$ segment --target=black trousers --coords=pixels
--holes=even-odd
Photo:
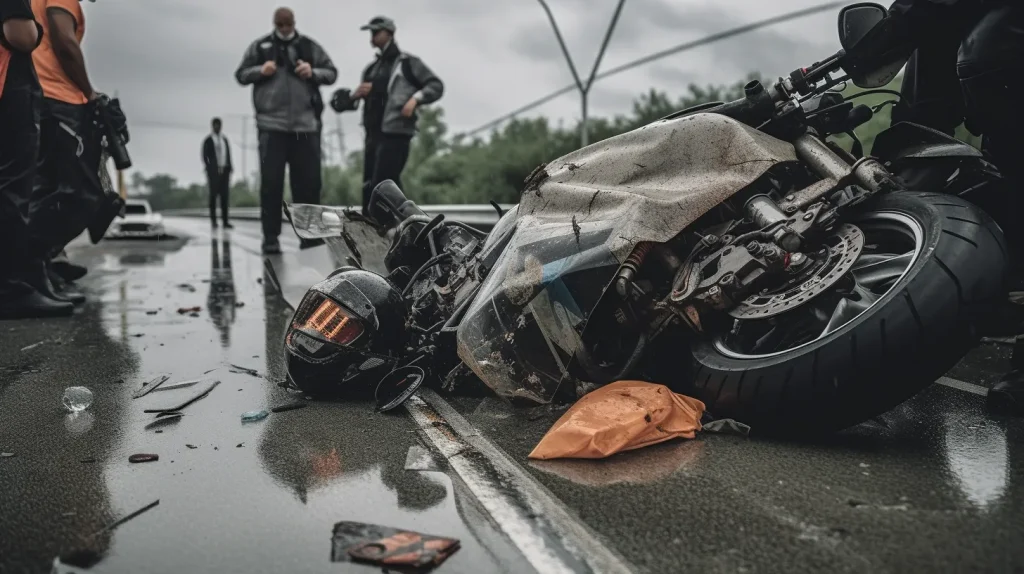
[[[40,120],[40,144],[39,159],[29,215],[30,230],[36,247],[47,259],[57,254],[72,240],[84,231],[105,202],[105,193],[98,175],[101,152],[100,139],[93,129],[90,115],[92,106],[68,104],[43,97]]]
[[[39,143],[39,107],[41,96],[35,87],[17,87],[8,85],[0,98],[0,126],[4,127],[0,138],[0,297],[16,289],[11,283],[24,263],[31,246],[31,239],[27,217],[32,193]]]
[[[229,196],[231,171],[220,172],[212,171],[207,171],[207,176],[209,192],[209,204],[210,218],[212,223],[216,223],[217,219],[216,214],[216,205],[219,198],[223,223],[226,224],[229,222]]]
[[[264,241],[276,241],[281,232],[284,191],[285,168],[288,167],[291,195],[293,203],[320,204],[322,180],[321,175],[321,141],[319,132],[297,133],[261,131],[259,135],[259,150],[261,162],[261,217]]]
[[[395,136],[379,135],[377,136],[368,136],[365,142],[364,155],[364,180],[362,203],[362,213],[366,214],[373,189],[380,183],[389,179],[393,181],[402,189],[401,175],[409,156],[411,141],[411,136]]]

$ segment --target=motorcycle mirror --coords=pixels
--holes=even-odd
[[[377,387],[375,394],[378,412],[387,412],[397,407],[403,403],[415,393],[425,380],[425,373],[423,369],[413,366],[407,366],[396,369],[383,377]]]
[[[845,7],[840,11],[838,21],[840,42],[844,50],[850,51],[867,35],[870,30],[887,16],[887,11],[883,6],[873,3],[859,3]]]

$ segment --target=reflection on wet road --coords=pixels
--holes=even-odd
[[[101,572],[380,572],[373,567],[331,563],[331,532],[336,521],[360,521],[460,538],[463,547],[439,572],[524,572],[523,561],[460,480],[445,472],[404,470],[410,447],[421,445],[416,425],[406,415],[376,415],[369,404],[307,402],[307,408],[274,414],[261,422],[242,424],[241,413],[305,400],[277,386],[285,375],[279,351],[290,309],[283,305],[259,256],[259,226],[243,223],[232,233],[211,233],[203,221],[169,221],[190,235],[177,241],[106,243],[75,248],[73,256],[92,269],[82,284],[92,300],[71,320],[0,323],[0,452],[15,454],[0,460],[0,571],[46,571],[57,554],[86,549],[105,557],[90,571]],[[451,398],[452,406],[620,554],[643,571],[1011,572],[1024,570],[1024,422],[987,416],[980,396],[936,384],[875,422],[834,435],[787,442],[707,435],[624,453],[605,461],[527,461],[526,455],[563,411],[544,409],[515,413],[495,398]],[[1005,365],[1006,349],[985,346],[949,375],[978,385],[990,385]],[[311,250],[299,254],[284,236],[293,267],[281,266],[279,281],[298,289],[323,255]],[[154,416],[141,411],[179,404],[215,381],[222,382],[209,396],[185,408],[181,420],[146,430]],[[60,403],[65,386],[86,385],[96,394],[93,407],[75,417],[64,412]],[[142,382],[162,373],[171,374],[170,383],[201,378],[198,385],[131,398]],[[87,539],[105,525],[159,498],[160,505],[112,532]],[[129,455],[157,453],[160,461],[129,465]],[[259,377],[231,370],[232,364],[259,371]],[[201,306],[198,317],[176,311]]]
[[[309,403],[307,408],[274,414],[261,422],[242,424],[241,413],[304,400],[276,385],[283,377],[280,342],[290,311],[267,285],[262,259],[225,231],[211,237],[207,227],[183,225],[194,236],[166,242],[123,241],[76,247],[71,255],[91,269],[81,284],[92,299],[72,320],[0,323],[6,343],[0,350],[0,451],[16,454],[0,461],[0,571],[46,571],[58,554],[82,550],[104,556],[91,572],[229,572],[380,571],[372,567],[330,563],[332,527],[339,520],[360,521],[460,538],[463,548],[444,565],[445,572],[503,571],[497,562],[516,563],[514,551],[491,533],[491,526],[444,472],[404,471],[407,449],[420,443],[408,418],[374,414],[369,404]],[[146,430],[155,416],[142,410],[170,407],[192,397],[214,381],[222,382],[209,396],[185,408],[182,420]],[[70,416],[61,410],[61,393],[70,385],[88,386],[95,394],[95,404],[85,413]],[[201,378],[199,385],[131,398],[143,382],[163,373],[172,375],[167,384]],[[159,498],[160,505],[108,534],[88,539],[107,524]],[[157,462],[130,464],[127,457],[138,452],[158,454]],[[257,370],[261,377],[231,371],[231,363]],[[177,313],[179,307],[202,307],[198,317]],[[24,353],[15,341],[44,342]]]

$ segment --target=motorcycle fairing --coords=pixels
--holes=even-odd
[[[550,163],[531,177],[519,203],[515,234],[489,274],[457,330],[458,355],[483,382],[501,396],[545,403],[552,399],[560,384],[570,379],[569,364],[578,349],[587,320],[611,282],[617,269],[639,242],[667,242],[709,210],[761,177],[767,170],[778,163],[796,161],[793,146],[719,114],[700,114],[660,121],[578,150]]]

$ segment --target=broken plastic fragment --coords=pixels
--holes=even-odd
[[[250,411],[242,414],[241,418],[242,422],[253,422],[258,421],[264,419],[269,416],[269,412],[265,410],[260,410],[258,411]]]
[[[198,447],[194,445],[190,444],[186,444],[186,447],[190,449],[197,449]]]
[[[74,387],[68,387],[64,392],[62,402],[65,407],[69,412],[76,413],[81,412],[89,408],[93,401],[93,392],[86,387],[76,386]]]
[[[182,315],[187,314],[197,313],[201,311],[201,307],[197,306],[192,307],[183,307],[178,309],[177,312]]]
[[[15,456],[15,453],[9,452],[0,452],[0,458],[10,458]]]
[[[277,413],[304,408],[309,405],[306,403],[293,403],[274,407],[270,410],[274,413]]]
[[[150,462],[159,460],[159,456],[155,454],[134,454],[129,457],[129,463],[139,463]]]
[[[236,373],[247,374],[256,377],[260,376],[257,370],[244,367],[233,364],[231,364],[232,372],[238,372]]]
[[[346,555],[354,560],[389,567],[421,568],[438,566],[459,549],[461,543],[458,539],[435,536],[383,526],[353,522],[342,522],[335,524],[332,539],[332,562],[338,562],[346,560]]]
[[[704,424],[702,430],[705,432],[723,434],[728,434],[740,436],[748,436],[751,430],[750,426],[731,419],[718,419]]]

